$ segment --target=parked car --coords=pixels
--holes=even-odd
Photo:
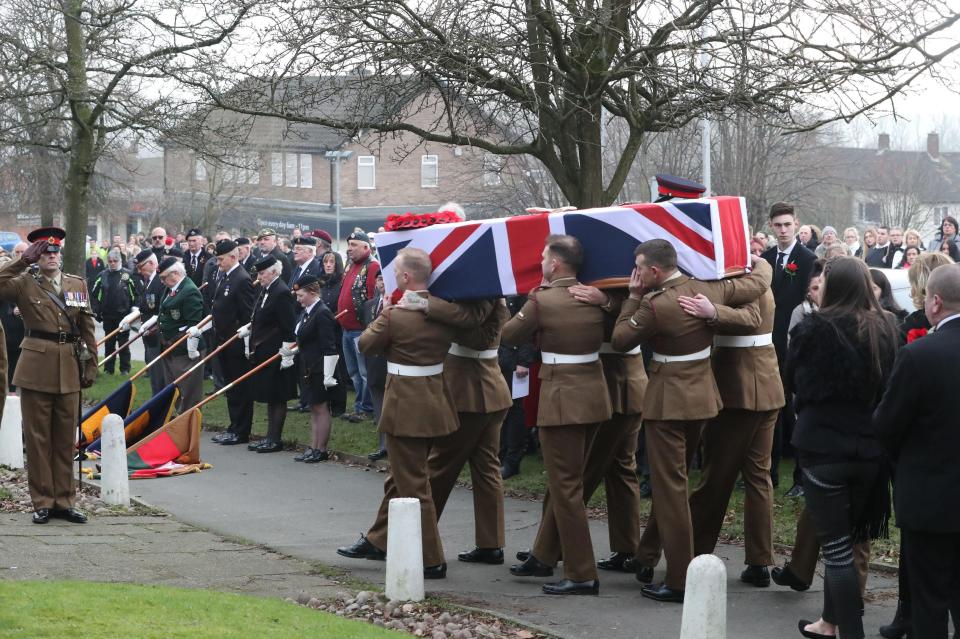
[[[0,231],[0,248],[2,248],[9,253],[12,253],[14,246],[24,240],[16,232],[6,232]]]
[[[907,269],[875,269],[882,272],[887,278],[891,286],[894,299],[905,310],[909,313],[916,310],[912,301]]]

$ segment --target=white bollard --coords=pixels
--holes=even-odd
[[[24,468],[24,463],[21,404],[19,395],[7,395],[3,410],[2,421],[0,421],[0,464],[15,469]]]
[[[413,498],[395,498],[390,500],[388,515],[388,530],[386,566],[386,594],[389,600],[420,601],[425,597],[424,583],[420,500]]]
[[[119,415],[109,414],[103,419],[101,438],[101,500],[109,504],[129,507],[129,485],[124,426],[123,420]]]
[[[726,639],[727,572],[723,561],[714,555],[700,555],[691,562],[687,571],[680,635],[681,639]]]

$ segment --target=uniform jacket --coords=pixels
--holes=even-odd
[[[956,459],[960,444],[955,398],[956,380],[960,378],[960,321],[955,319],[945,324],[938,330],[914,341],[900,350],[887,385],[887,391],[873,415],[873,424],[876,432],[895,465],[894,502],[898,527],[934,533],[960,533],[960,466]]]
[[[574,277],[556,280],[531,292],[522,309],[504,325],[502,338],[505,343],[518,345],[537,335],[541,352],[580,355],[598,352],[604,340],[604,324],[603,311],[598,307],[578,302],[566,289],[577,283]],[[595,424],[608,420],[612,413],[610,398],[602,365],[599,361],[575,364],[542,364],[538,375],[541,382],[537,426]]]
[[[115,271],[108,269],[101,271],[97,277],[91,292],[91,301],[94,315],[111,320],[119,320],[128,314],[133,306],[137,305],[138,295],[135,277],[126,269],[121,268]]]
[[[256,292],[246,271],[238,263],[229,274],[222,274],[216,284],[207,285],[214,287],[212,294],[212,310],[215,337],[218,344],[222,343],[234,335],[240,327],[246,324],[251,316]]]
[[[145,283],[142,278],[138,278],[138,288],[139,292],[138,299],[138,307],[141,313],[140,320],[143,322],[158,314],[160,305],[168,291],[161,281],[160,277],[155,273],[149,283]],[[159,339],[155,331],[154,334],[146,336],[143,339],[145,345],[153,347],[159,345]]]
[[[631,297],[624,301],[611,341],[613,348],[620,351],[629,350],[648,341],[654,352],[666,355],[688,355],[712,346],[714,331],[707,323],[684,312],[677,301],[677,297],[704,294],[715,304],[736,305],[751,302],[769,288],[771,272],[769,265],[758,261],[752,273],[742,277],[709,282],[694,280],[682,275],[666,282],[657,290],[645,294],[641,300]],[[652,420],[707,420],[717,415],[722,405],[709,358],[699,360],[667,363],[651,361],[648,369],[649,379],[643,410],[644,418]]]
[[[298,347],[298,357],[299,369],[304,376],[324,375],[324,356],[337,355],[336,324],[332,311],[319,299],[308,316],[303,308],[297,320],[300,329],[296,331],[296,340]]]
[[[456,431],[460,426],[453,398],[445,383],[443,374],[418,377],[393,375],[388,372],[379,427],[380,431],[396,437],[439,437]],[[392,363],[416,366],[428,366],[443,363],[455,335],[455,329],[445,324],[432,321],[422,312],[388,307],[359,336],[359,350],[366,355],[383,354]]]
[[[252,252],[246,259],[240,262],[241,267],[250,275],[252,280],[256,277],[256,273],[255,264],[257,259]]]
[[[188,251],[184,254],[183,262],[186,270],[187,276],[198,287],[203,283],[205,267],[211,256],[202,247],[196,259],[196,265],[194,268],[194,258],[192,253]]]
[[[714,347],[712,361],[713,369],[724,408],[730,408],[754,411],[768,411],[782,408],[785,404],[783,388],[775,348],[771,345],[754,347]],[[774,319],[774,304],[772,292],[768,290],[755,301],[739,309],[723,306],[717,306],[718,319],[714,326],[717,335],[764,335],[772,332]],[[747,327],[759,321],[759,327],[751,330]]]
[[[55,333],[73,333],[71,319],[93,355],[83,366],[83,378],[91,382],[97,378],[96,339],[94,335],[94,323],[86,284],[83,278],[66,274],[62,274],[60,300],[64,301],[65,309],[61,309],[44,291],[56,295],[52,287],[45,279],[41,282],[21,259],[15,259],[0,271],[0,298],[19,306],[25,329]],[[12,382],[19,387],[41,392],[56,394],[78,392],[81,388],[81,371],[73,343],[60,344],[41,338],[25,337],[21,345],[21,353]]]
[[[318,259],[315,257],[304,265],[303,270],[298,273],[298,269],[300,269],[300,265],[293,263],[291,266],[291,278],[289,284],[291,288],[300,278],[307,274],[318,276],[321,269],[321,266]]]
[[[457,412],[492,413],[510,408],[513,402],[511,392],[501,372],[496,355],[488,359],[468,358],[448,353],[444,366],[444,380],[454,398]],[[509,318],[507,307],[498,300],[490,301],[485,300],[456,304],[431,296],[427,314],[430,319],[458,327],[453,341],[458,345],[478,351],[496,350],[501,340],[501,328]]]
[[[278,276],[268,287],[257,286],[258,294],[253,306],[251,324],[250,349],[252,353],[252,365],[258,365],[276,354],[284,342],[295,342],[294,332],[297,316],[297,304],[285,282]],[[292,367],[285,369],[280,369],[280,361],[277,360],[260,372],[252,380],[254,401],[268,403],[285,402],[297,396],[296,369]]]
[[[794,308],[804,301],[813,265],[816,260],[815,254],[804,246],[798,239],[796,245],[787,258],[787,264],[795,263],[798,267],[795,274],[773,274],[771,287],[774,295],[775,307],[773,341],[780,362],[784,361],[786,352],[788,328],[791,314]],[[775,269],[779,247],[775,246],[761,254],[771,267]]]
[[[203,318],[203,302],[201,293],[190,278],[184,277],[175,293],[171,294],[169,288],[163,296],[158,315],[158,325],[160,330],[161,346],[167,347],[182,336],[184,330],[199,323]],[[173,350],[172,355],[182,355],[187,353],[186,340]],[[203,335],[201,333],[199,345],[202,350],[205,343]]]
[[[387,372],[387,358],[383,355],[370,355],[364,354],[367,374],[367,385],[382,392],[386,384]],[[382,302],[383,298],[381,294],[376,294],[374,298],[365,302],[362,315],[362,323],[365,329],[377,318],[382,310]],[[336,296],[332,296],[333,303],[336,303]]]
[[[641,353],[635,355],[601,354],[601,361],[611,400],[612,410],[614,414],[637,415],[642,413],[648,380]],[[604,342],[609,343],[624,300],[627,296],[627,291],[607,291],[610,300],[609,305],[604,309]]]

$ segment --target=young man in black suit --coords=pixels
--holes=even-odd
[[[947,639],[949,613],[960,610],[960,491],[960,468],[955,459],[960,446],[960,428],[954,399],[956,382],[960,374],[960,264],[935,268],[928,280],[924,305],[925,313],[934,330],[909,344],[899,352],[883,398],[873,417],[875,428],[895,465],[894,502],[897,522],[904,540],[911,604],[912,636],[927,639]]]
[[[798,222],[792,205],[780,201],[771,206],[768,223],[778,243],[761,255],[773,268],[772,290],[775,300],[775,312],[772,338],[781,372],[784,368],[789,322],[793,309],[804,301],[811,272],[816,255],[797,240]],[[784,441],[789,441],[795,420],[792,402],[788,395],[775,427],[771,471],[774,487],[779,484],[778,469]],[[793,486],[790,490],[791,496],[799,496],[803,493],[799,487],[799,474],[795,471]]]

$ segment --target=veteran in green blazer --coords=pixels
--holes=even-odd
[[[161,348],[166,349],[187,332],[196,333],[179,345],[162,360],[165,384],[170,384],[193,366],[201,356],[205,346],[202,334],[197,331],[189,331],[203,319],[203,297],[197,286],[187,277],[184,264],[175,258],[165,258],[158,269],[161,281],[168,290],[161,303],[158,314]],[[178,385],[180,396],[177,403],[177,410],[181,413],[200,402],[203,395],[203,366],[200,366]]]

